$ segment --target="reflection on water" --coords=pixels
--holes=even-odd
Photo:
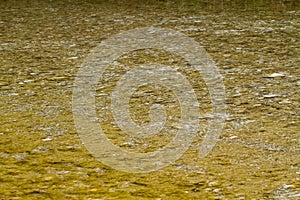
[[[300,83],[299,36],[299,1],[249,1],[166,1],[76,1],[71,3],[67,1],[32,1],[28,2],[8,1],[0,1],[0,96],[1,100],[0,153],[0,196],[4,199],[35,199],[39,198],[70,199],[240,199],[298,199],[300,194],[299,175],[299,89]],[[201,76],[194,72],[187,70],[189,66],[184,59],[166,52],[151,49],[132,52],[121,57],[109,66],[97,88],[96,103],[103,106],[97,107],[99,122],[113,143],[129,151],[149,152],[167,145],[173,135],[160,134],[146,140],[125,136],[121,134],[108,109],[110,105],[110,94],[118,79],[127,71],[142,64],[157,63],[168,66],[182,66],[177,70],[186,76],[195,90],[201,114],[200,127],[194,142],[186,153],[169,167],[158,171],[146,174],[132,174],[120,172],[102,164],[89,154],[79,138],[73,121],[72,108],[72,94],[74,79],[79,67],[90,51],[102,41],[123,30],[151,26],[169,28],[181,32],[192,38],[203,46],[217,64],[223,77],[226,89],[227,121],[221,139],[207,157],[199,159],[196,151],[207,130],[212,107],[208,90]],[[163,88],[159,90],[150,85],[137,91],[131,101],[132,118],[139,123],[149,120],[147,113],[152,104],[161,103],[166,104],[169,120],[165,129],[178,130],[179,106],[174,94]]]

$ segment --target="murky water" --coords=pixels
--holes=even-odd
[[[0,198],[5,199],[263,199],[300,199],[299,143],[300,145],[300,96],[299,92],[300,84],[300,43],[299,38],[300,18],[299,1],[270,1],[270,3],[244,1],[240,4],[235,1],[220,3],[196,3],[184,1],[149,1],[145,3],[118,1],[110,1],[106,3],[91,1],[78,1],[74,2],[60,1],[34,1],[30,2],[0,1],[0,96],[1,100],[0,153]],[[178,160],[170,166],[158,171],[142,174],[132,174],[118,171],[104,165],[89,154],[79,138],[74,124],[72,112],[72,93],[74,80],[79,67],[90,51],[102,41],[121,31],[148,26],[169,28],[183,33],[200,43],[215,61],[223,77],[226,90],[227,118],[222,137],[210,154],[202,159],[198,158],[197,143],[201,142],[207,128],[207,119],[200,122],[201,127],[196,139],[187,152]],[[115,85],[115,80],[129,69],[142,64],[159,63],[170,66],[183,66],[179,71],[188,77],[197,94],[202,114],[210,114],[212,107],[204,80],[196,73],[186,71],[184,60],[166,52],[153,50],[141,50],[122,56],[104,74],[104,81],[98,84],[96,99],[99,118],[103,119],[101,125],[113,143],[129,151],[145,152],[152,151],[167,144],[172,135],[158,135],[145,141],[120,135],[109,110],[100,106],[109,104],[109,97]],[[167,114],[173,116],[166,129],[172,132],[179,116],[179,104],[173,93],[164,88],[157,89],[150,85],[137,91],[132,101],[132,118],[137,122],[149,121],[149,116],[145,115],[151,104],[160,103],[167,105]],[[138,98],[140,94],[149,94],[147,98]]]

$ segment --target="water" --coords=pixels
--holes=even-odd
[[[235,1],[220,3],[196,3],[184,1],[146,1],[146,3],[113,1],[106,3],[92,1],[26,2],[2,1],[0,5],[0,78],[1,116],[0,137],[0,197],[4,199],[182,199],[298,199],[300,194],[299,175],[299,112],[299,83],[300,79],[299,38],[299,7],[296,1],[278,1],[271,3],[260,1]],[[166,145],[174,135],[173,131],[179,129],[176,125],[180,116],[179,103],[172,92],[165,88],[156,89],[153,85],[138,91],[131,103],[132,118],[137,122],[149,122],[149,116],[145,114],[152,104],[161,103],[166,106],[166,114],[174,116],[167,122],[165,130],[171,134],[163,134],[144,140],[120,134],[120,130],[113,122],[112,114],[108,110],[110,103],[109,97],[118,78],[127,71],[142,64],[159,63],[169,66],[182,66],[177,70],[187,76],[197,95],[200,105],[200,111],[203,116],[198,134],[189,149],[180,159],[163,169],[149,173],[134,174],[117,171],[95,159],[86,149],[79,137],[73,120],[72,109],[72,93],[75,77],[80,65],[92,49],[105,39],[121,31],[150,26],[173,29],[185,34],[201,44],[215,61],[224,80],[226,90],[227,120],[220,140],[208,156],[202,159],[198,158],[198,143],[203,140],[212,109],[208,92],[205,83],[199,74],[187,70],[187,64],[183,59],[164,51],[152,50],[143,50],[130,53],[120,58],[105,72],[103,81],[98,84],[96,97],[97,113],[101,125],[113,143],[129,151],[143,153],[153,151]],[[139,94],[146,96],[138,99]]]

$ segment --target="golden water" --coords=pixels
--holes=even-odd
[[[135,1],[111,1],[104,3],[100,1],[0,1],[0,125],[0,199],[259,199],[295,199],[300,198],[299,142],[300,138],[300,96],[299,92],[300,82],[299,54],[300,50],[300,12],[296,1],[270,1],[266,4],[261,1],[225,1],[219,2],[167,1],[146,1],[142,4]],[[207,157],[200,159],[197,153],[197,142],[201,142],[208,123],[203,121],[197,139],[183,156],[170,166],[158,171],[142,174],[133,174],[117,171],[103,164],[90,155],[79,138],[74,124],[72,112],[72,87],[78,68],[93,47],[112,35],[124,30],[149,26],[169,28],[183,33],[200,43],[215,61],[224,79],[228,117],[220,140]],[[183,66],[181,72],[189,77],[199,99],[201,112],[205,114],[211,111],[210,99],[202,78],[196,73],[185,71],[183,60],[165,52],[152,50],[134,52],[119,59],[117,66],[111,66],[106,73],[108,82],[98,83],[102,93],[110,94],[114,85],[113,80],[130,67],[148,63]],[[129,151],[148,152],[168,143],[169,136],[159,135],[146,142],[118,136],[118,129],[112,125],[112,115],[106,110],[98,110],[99,118],[108,117],[101,124],[112,142]],[[154,103],[175,97],[163,88],[156,92],[150,86],[144,90],[151,94],[148,100],[136,98],[131,101],[134,120],[143,122],[149,120],[145,112],[150,108],[141,106],[146,102]],[[98,106],[110,102],[104,94],[96,97]],[[179,109],[168,109],[167,113],[176,117]],[[174,107],[179,106],[177,100],[168,104]]]

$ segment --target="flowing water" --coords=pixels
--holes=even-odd
[[[0,106],[0,199],[163,199],[300,199],[300,96],[299,92],[300,86],[300,18],[299,1],[186,1],[100,1],[47,1],[0,1]],[[167,144],[173,135],[159,134],[150,139],[144,140],[131,138],[127,135],[120,135],[110,111],[101,105],[109,105],[109,98],[118,78],[128,70],[141,64],[158,63],[169,66],[183,66],[177,70],[186,75],[197,94],[200,111],[205,117],[200,122],[200,128],[195,140],[182,157],[165,168],[148,173],[130,173],[118,171],[102,163],[89,153],[78,136],[72,113],[72,93],[76,74],[81,64],[93,48],[102,41],[119,32],[135,28],[152,26],[173,29],[192,38],[204,47],[216,64],[223,79],[226,91],[227,118],[220,140],[209,154],[203,158],[198,157],[198,143],[203,140],[212,106],[205,83],[198,73],[186,70],[186,64],[183,59],[164,51],[149,49],[135,51],[122,56],[109,67],[103,76],[104,80],[97,85],[96,101],[98,118],[102,119],[101,125],[112,142],[128,151],[143,152],[153,151]],[[138,90],[130,101],[133,120],[137,122],[148,122],[150,117],[146,114],[152,104],[161,103],[166,106],[166,114],[173,116],[173,121],[168,121],[166,131],[172,131],[180,115],[179,104],[174,93],[163,87],[157,89],[153,84]],[[145,98],[138,97],[147,94]]]

